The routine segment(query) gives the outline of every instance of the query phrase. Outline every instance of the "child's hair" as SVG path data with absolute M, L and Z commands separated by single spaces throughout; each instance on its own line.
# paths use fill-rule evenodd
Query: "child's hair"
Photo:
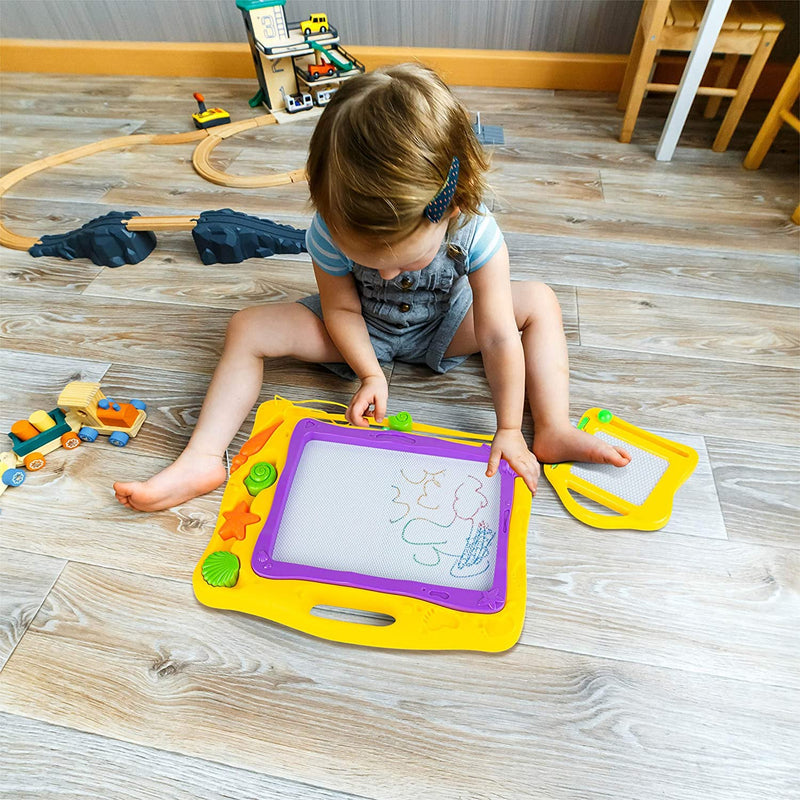
M 342 83 L 323 112 L 311 138 L 307 168 L 312 203 L 329 227 L 392 243 L 409 236 L 423 221 L 423 211 L 444 185 L 454 157 L 459 158 L 459 177 L 452 204 L 467 216 L 477 215 L 486 187 L 484 176 L 489 167 L 488 159 L 471 126 L 468 113 L 437 74 L 421 64 L 410 63 L 379 69 Z

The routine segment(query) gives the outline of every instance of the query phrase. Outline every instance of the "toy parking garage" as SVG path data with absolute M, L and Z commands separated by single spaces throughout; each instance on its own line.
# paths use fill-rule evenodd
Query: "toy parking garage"
M 242 11 L 259 85 L 259 93 L 250 101 L 251 107 L 262 103 L 281 121 L 287 121 L 286 116 L 324 106 L 341 82 L 364 72 L 364 65 L 340 46 L 338 30 L 330 25 L 326 13 L 311 13 L 307 19 L 287 24 L 284 7 L 286 0 L 236 0 L 237 7 Z

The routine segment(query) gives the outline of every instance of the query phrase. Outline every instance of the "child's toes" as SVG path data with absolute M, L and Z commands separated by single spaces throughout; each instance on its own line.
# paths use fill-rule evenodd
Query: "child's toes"
M 626 466 L 631 460 L 630 455 L 623 449 L 616 447 L 612 447 L 607 455 L 606 463 L 608 463 L 619 467 Z

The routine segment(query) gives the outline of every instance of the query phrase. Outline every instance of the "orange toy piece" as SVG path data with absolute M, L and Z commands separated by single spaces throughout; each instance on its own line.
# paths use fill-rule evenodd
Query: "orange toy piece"
M 135 407 L 128 403 L 122 404 L 115 403 L 106 408 L 98 407 L 96 411 L 97 419 L 103 424 L 108 426 L 130 428 L 135 423 L 139 412 Z
M 39 435 L 40 431 L 31 423 L 27 420 L 20 420 L 11 425 L 11 432 L 21 440 L 26 441 L 34 437 Z
M 73 432 L 65 433 L 60 437 L 60 442 L 62 447 L 68 450 L 74 449 L 79 446 L 81 441 L 78 435 Z
M 281 421 L 261 431 L 247 440 L 242 446 L 238 454 L 234 457 L 231 467 L 231 472 L 234 472 L 241 466 L 254 454 L 259 452 L 266 444 L 269 439 L 282 422 Z
M 38 452 L 34 452 L 25 456 L 23 460 L 24 466 L 30 471 L 37 471 L 42 469 L 46 463 L 42 453 Z
M 260 516 L 249 511 L 249 507 L 246 501 L 242 501 L 233 508 L 233 509 L 222 514 L 225 520 L 218 532 L 219 536 L 224 540 L 233 538 L 241 541 L 245 539 L 246 535 L 246 527 L 260 520 Z

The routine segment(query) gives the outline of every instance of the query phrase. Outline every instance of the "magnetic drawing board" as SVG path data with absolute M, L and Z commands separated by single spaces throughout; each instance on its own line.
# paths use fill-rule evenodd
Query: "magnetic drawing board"
M 531 494 L 504 461 L 492 479 L 485 477 L 489 437 L 420 425 L 406 432 L 375 427 L 360 429 L 344 424 L 343 415 L 299 407 L 278 397 L 259 408 L 252 436 L 234 461 L 215 532 L 192 577 L 196 596 L 205 604 L 255 614 L 325 638 L 367 645 L 421 649 L 503 650 L 513 645 L 521 632 L 525 608 L 525 541 L 530 513 Z M 314 612 L 321 606 L 356 612 L 345 619 L 326 618 Z M 375 626 L 359 621 L 372 615 L 386 615 L 390 624 Z
M 356 586 L 426 599 L 433 596 L 442 604 L 465 611 L 490 612 L 484 595 L 491 590 L 500 602 L 505 598 L 507 538 L 514 474 L 505 462 L 492 478 L 485 477 L 488 449 L 400 432 L 346 428 L 317 420 L 305 420 L 296 427 L 290 442 L 287 460 L 268 518 L 254 550 L 253 568 L 261 577 L 305 579 Z
M 604 409 L 593 408 L 584 414 L 578 427 L 613 445 L 623 448 L 631 457 L 630 463 L 622 468 L 607 464 L 568 463 L 545 466 L 544 473 L 569 512 L 578 519 L 595 527 L 613 529 L 655 530 L 664 526 L 670 517 L 675 492 L 694 470 L 698 460 L 697 453 L 692 448 L 659 436 L 632 425 Z

